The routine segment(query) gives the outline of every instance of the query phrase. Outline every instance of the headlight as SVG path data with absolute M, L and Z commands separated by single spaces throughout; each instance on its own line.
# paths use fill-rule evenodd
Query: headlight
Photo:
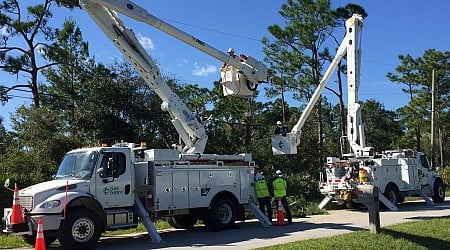
M 61 201 L 57 200 L 51 200 L 53 201 L 48 201 L 44 203 L 41 206 L 40 204 L 40 208 L 53 208 L 58 207 L 61 203 Z

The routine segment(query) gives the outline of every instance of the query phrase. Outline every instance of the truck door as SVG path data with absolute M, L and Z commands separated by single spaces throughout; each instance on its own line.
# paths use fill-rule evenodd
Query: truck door
M 95 192 L 98 200 L 104 208 L 132 206 L 134 197 L 132 187 L 131 161 L 126 153 L 111 149 L 107 151 L 103 151 L 101 160 L 97 167 L 95 176 L 96 182 Z

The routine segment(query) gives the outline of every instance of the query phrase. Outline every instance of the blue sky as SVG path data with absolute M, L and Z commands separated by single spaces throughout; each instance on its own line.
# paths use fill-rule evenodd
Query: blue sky
M 361 4 L 370 15 L 364 22 L 362 46 L 361 82 L 359 96 L 361 100 L 374 99 L 384 104 L 386 109 L 393 110 L 407 104 L 407 95 L 402 92 L 400 86 L 389 81 L 386 77 L 387 72 L 393 72 L 399 64 L 398 54 L 410 54 L 414 57 L 422 56 L 425 50 L 432 48 L 442 51 L 449 51 L 450 41 L 450 3 L 446 0 L 379 0 L 373 1 L 367 0 L 341 1 L 333 0 L 331 5 L 335 8 L 351 3 Z M 135 2 L 145 8 L 152 14 L 213 46 L 220 50 L 226 51 L 229 47 L 233 47 L 237 53 L 244 53 L 260 60 L 264 58 L 260 41 L 263 36 L 272 38 L 267 30 L 268 26 L 276 23 L 282 25 L 284 21 L 277 12 L 284 1 L 268 0 L 229 0 L 225 2 L 201 0 L 183 0 L 149 1 L 139 0 Z M 125 24 L 133 29 L 151 55 L 156 60 L 164 74 L 176 77 L 182 84 L 197 84 L 202 87 L 211 87 L 212 82 L 219 79 L 219 69 L 221 62 L 154 28 L 123 17 Z M 66 17 L 75 18 L 83 33 L 84 39 L 89 42 L 91 55 L 99 62 L 107 64 L 123 57 L 85 12 L 81 10 L 74 11 L 54 9 L 55 19 L 50 24 L 54 27 L 60 27 Z M 0 116 L 4 118 L 4 125 L 10 130 L 10 114 L 22 104 L 29 105 L 31 101 L 26 93 L 14 91 L 10 94 L 14 97 L 5 105 L 0 107 Z M 10 86 L 27 80 L 22 75 L 12 76 L 0 71 L 0 84 Z M 333 101 L 332 94 L 325 91 L 325 95 Z M 336 86 L 331 79 L 329 83 L 330 87 Z M 300 104 L 292 101 L 291 106 L 297 106 Z

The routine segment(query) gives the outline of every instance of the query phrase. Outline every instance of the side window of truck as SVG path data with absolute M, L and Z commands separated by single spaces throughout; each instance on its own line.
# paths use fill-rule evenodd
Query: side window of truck
M 420 155 L 420 157 L 421 165 L 425 168 L 429 168 L 429 163 L 427 157 L 424 155 Z
M 114 167 L 113 172 L 114 177 L 116 178 L 125 173 L 126 167 L 126 157 L 124 153 L 114 153 L 113 156 Z
M 125 173 L 126 167 L 126 156 L 124 153 L 114 152 L 104 152 L 103 159 L 102 158 L 101 168 L 106 169 L 106 176 L 102 176 L 103 178 L 108 177 L 112 177 L 117 178 L 121 175 Z

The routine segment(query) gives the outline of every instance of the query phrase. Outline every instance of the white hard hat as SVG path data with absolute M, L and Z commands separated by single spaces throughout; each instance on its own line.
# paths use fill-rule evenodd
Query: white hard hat
M 277 176 L 282 176 L 283 175 L 281 170 L 276 170 L 276 172 L 275 172 Z
M 234 49 L 233 48 L 229 48 L 227 52 L 230 53 L 230 52 L 234 52 Z
M 280 125 L 283 123 L 281 121 L 276 121 L 278 122 L 275 124 Z
M 265 178 L 264 177 L 261 173 L 256 173 L 255 176 L 256 181 L 257 180 L 261 180 Z

